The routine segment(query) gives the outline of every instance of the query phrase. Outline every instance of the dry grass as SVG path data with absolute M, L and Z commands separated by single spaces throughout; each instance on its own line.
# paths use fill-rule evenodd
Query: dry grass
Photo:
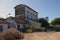
M 60 40 L 60 32 L 38 32 L 34 33 L 29 33 L 27 34 L 26 32 L 24 40 Z
M 41 32 L 29 33 L 22 33 L 24 34 L 24 38 L 21 33 L 21 32 L 18 31 L 18 30 L 11 28 L 13 29 L 8 29 L 8 30 L 2 33 L 2 35 L 0 35 L 0 40 L 5 40 L 5 38 L 12 38 L 12 40 L 15 40 L 15 37 L 19 37 L 20 40 L 21 40 L 22 37 L 22 40 L 60 40 L 60 32 Z
M 0 34 L 0 40 L 15 40 L 19 39 L 19 40 L 24 38 L 23 34 L 19 31 L 13 28 L 9 29 L 6 31 L 1 33 L 3 34 Z

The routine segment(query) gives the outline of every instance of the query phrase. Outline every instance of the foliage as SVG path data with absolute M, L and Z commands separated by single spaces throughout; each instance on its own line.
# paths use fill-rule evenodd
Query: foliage
M 35 26 L 35 22 L 32 22 L 28 24 L 28 28 L 31 29 L 33 29 Z
M 43 27 L 40 28 L 41 31 L 45 31 L 46 29 Z
M 32 33 L 34 31 L 31 29 L 27 29 L 26 32 L 28 33 Z
M 51 21 L 52 26 L 53 25 L 60 24 L 60 18 L 55 18 L 55 19 Z
M 29 32 L 33 32 L 33 30 L 35 27 L 35 22 L 31 22 L 28 24 L 26 24 L 26 27 L 29 28 L 25 31 Z
M 48 21 L 43 18 L 39 18 L 38 22 L 43 24 L 40 26 L 44 27 L 48 27 L 49 25 L 49 23 L 47 22 Z
M 54 30 L 47 30 L 47 32 L 57 32 Z
M 3 20 L 5 18 L 1 18 L 0 16 L 0 20 Z
M 3 32 L 1 37 L 0 38 L 1 40 L 4 39 L 2 40 L 18 40 L 23 39 L 24 36 L 23 35 L 21 32 L 13 28 L 9 29 L 7 31 Z M 1 38 L 2 38 L 2 39 L 1 39 Z

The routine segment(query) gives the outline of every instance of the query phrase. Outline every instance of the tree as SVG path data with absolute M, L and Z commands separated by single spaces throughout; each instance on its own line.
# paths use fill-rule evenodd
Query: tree
M 46 19 L 42 18 L 39 18 L 38 22 L 43 24 L 40 26 L 44 27 L 48 27 L 49 25 L 49 24 Z
M 4 20 L 5 19 L 0 17 L 0 20 Z
M 41 26 L 44 27 L 44 31 L 47 31 L 49 27 L 49 24 L 47 20 L 43 18 L 39 18 L 38 22 L 42 24 Z
M 55 18 L 55 19 L 51 21 L 52 26 L 53 25 L 60 24 L 60 18 Z

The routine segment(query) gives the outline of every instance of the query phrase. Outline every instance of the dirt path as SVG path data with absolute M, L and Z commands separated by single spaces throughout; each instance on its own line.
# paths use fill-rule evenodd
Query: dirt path
M 28 33 L 24 34 L 25 36 L 24 40 L 60 40 L 60 32 L 38 32 L 36 33 Z

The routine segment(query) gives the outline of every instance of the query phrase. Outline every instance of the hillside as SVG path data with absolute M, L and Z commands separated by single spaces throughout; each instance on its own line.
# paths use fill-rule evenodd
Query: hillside
M 24 34 L 25 36 L 24 40 L 60 40 L 60 32 L 37 32 L 35 33 L 28 33 Z

